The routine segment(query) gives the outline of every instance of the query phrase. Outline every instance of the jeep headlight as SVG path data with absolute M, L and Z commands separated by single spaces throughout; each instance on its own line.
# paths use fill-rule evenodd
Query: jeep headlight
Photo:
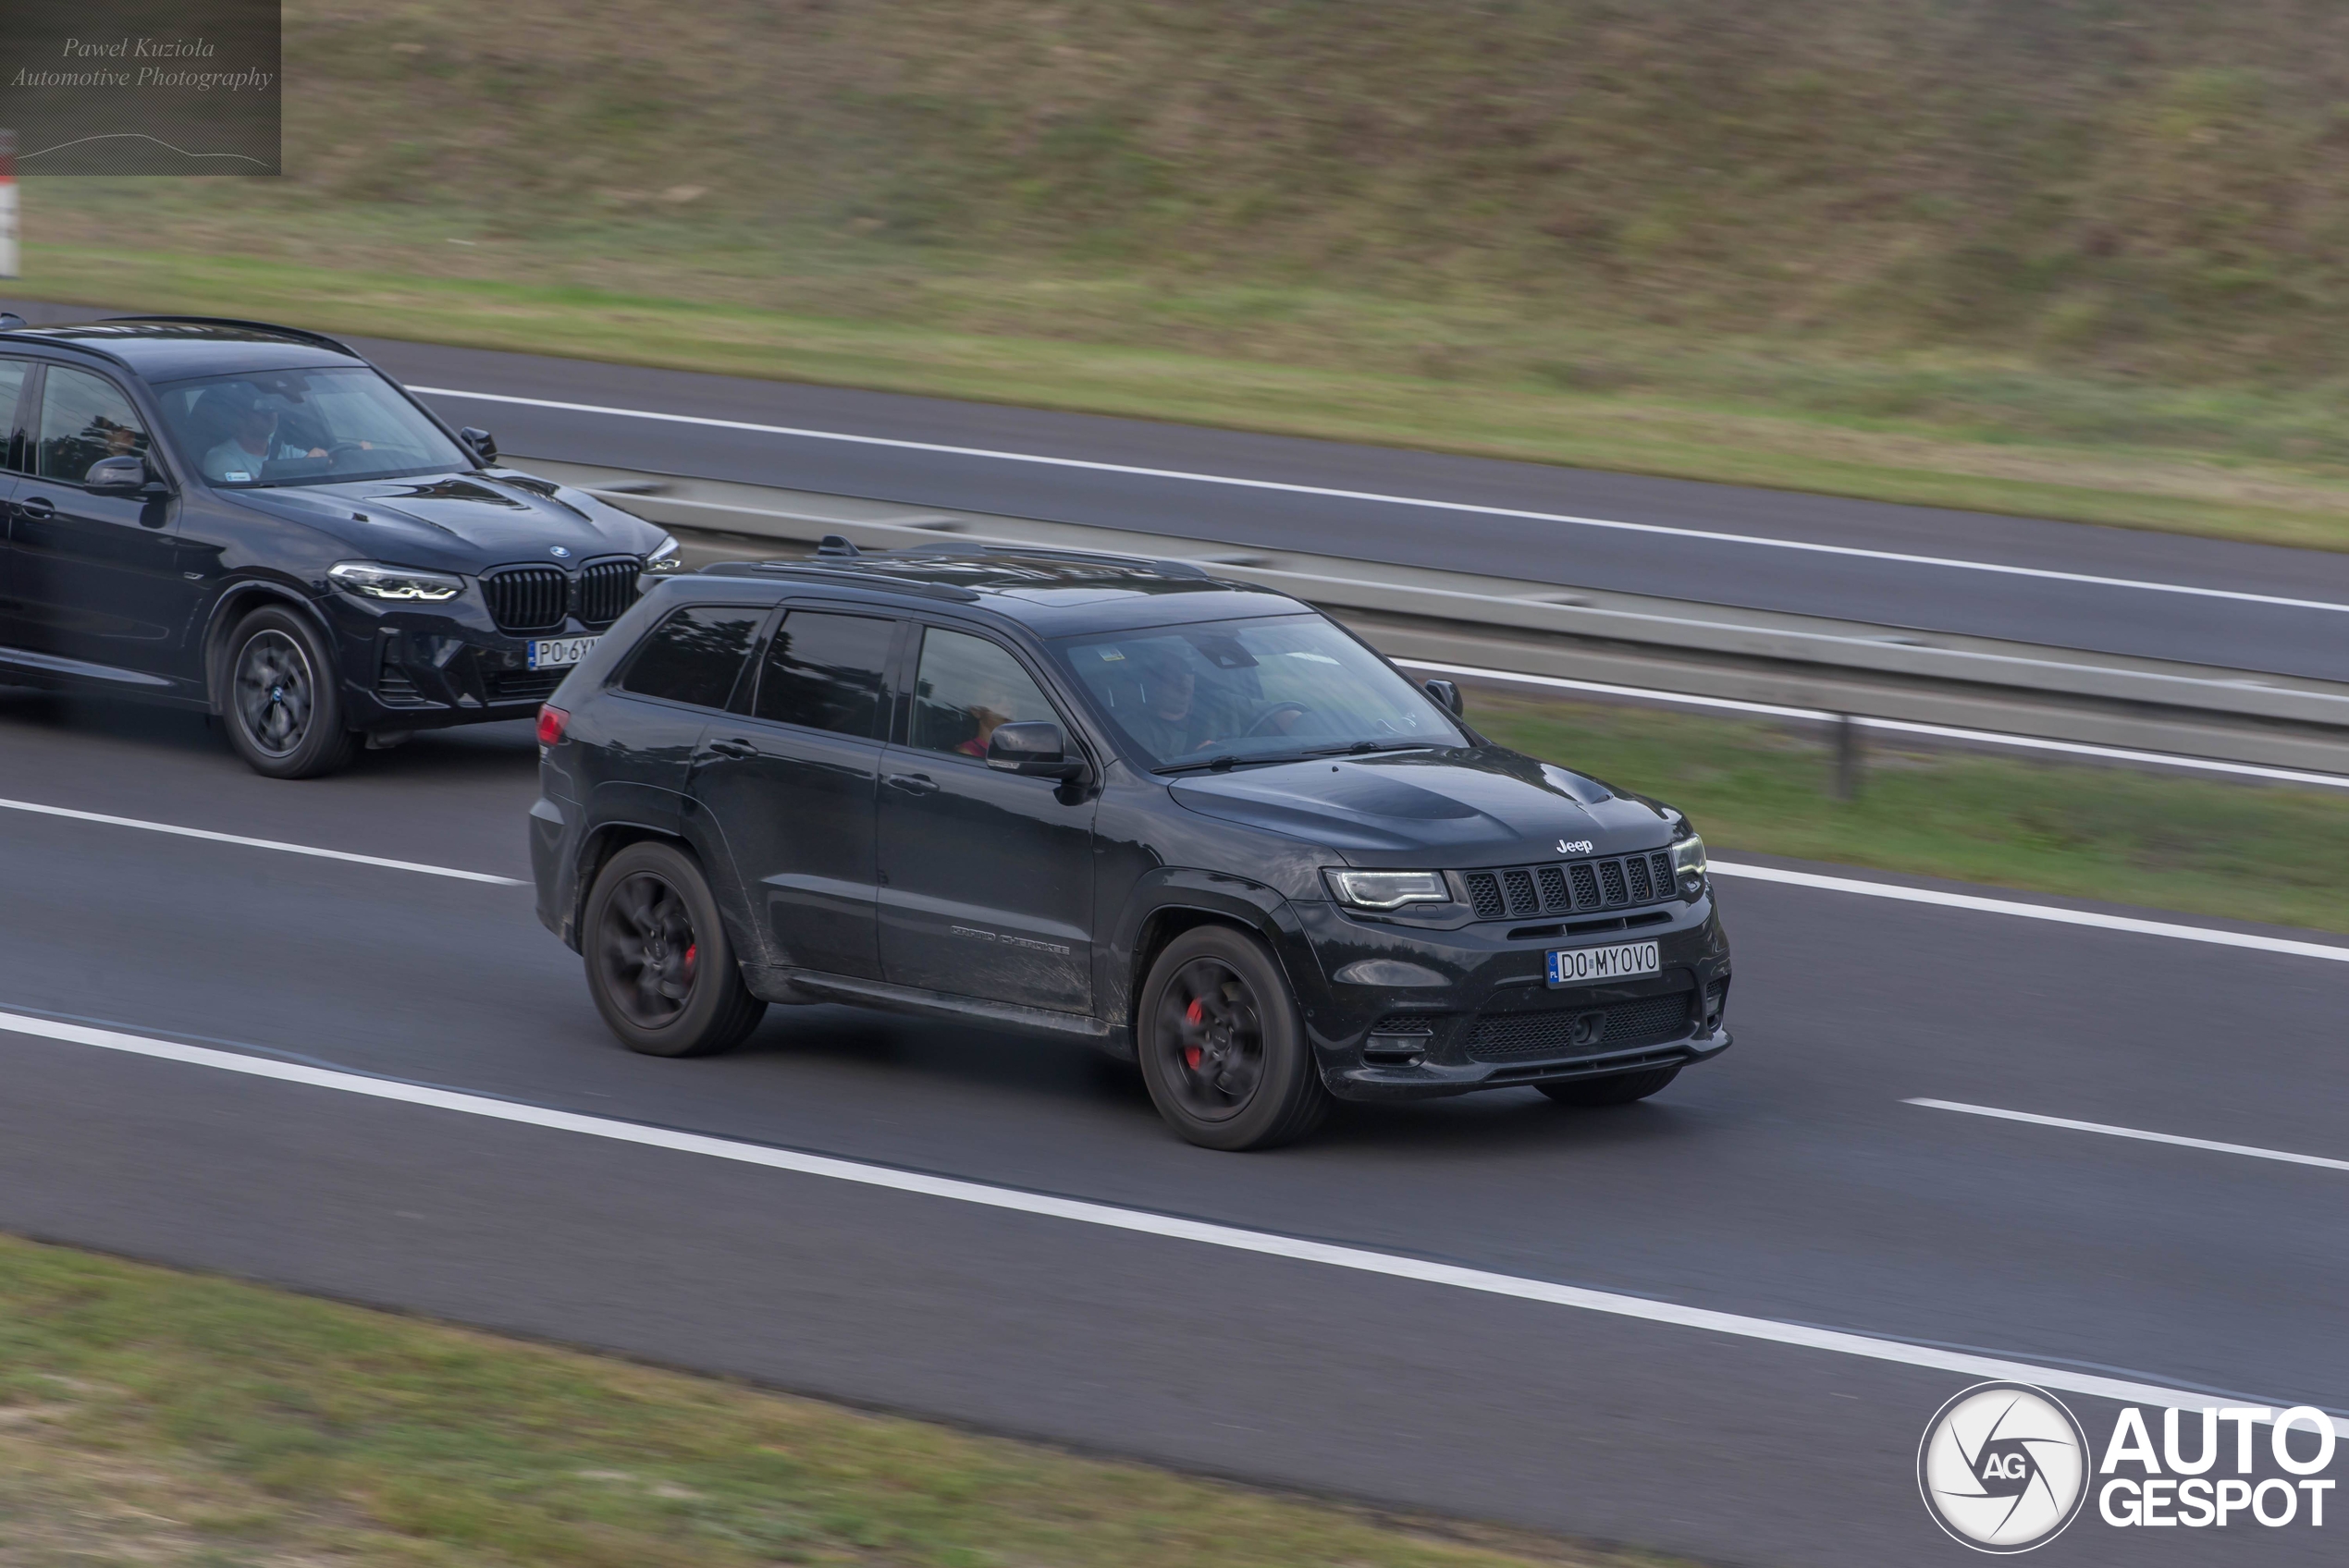
M 1324 874 L 1338 902 L 1353 907 L 1375 911 L 1390 911 L 1412 904 L 1451 902 L 1451 895 L 1442 873 L 1426 871 L 1370 871 L 1332 869 Z
M 455 598 L 464 591 L 464 579 L 456 575 L 387 566 L 369 562 L 343 562 L 331 567 L 326 575 L 335 584 L 360 596 L 387 601 L 441 602 Z
M 1706 851 L 1701 836 L 1692 833 L 1670 845 L 1676 880 L 1684 895 L 1692 898 L 1703 891 L 1707 867 Z
M 665 535 L 660 543 L 646 557 L 641 570 L 643 573 L 652 575 L 672 574 L 682 570 L 682 557 L 678 541 L 672 536 Z

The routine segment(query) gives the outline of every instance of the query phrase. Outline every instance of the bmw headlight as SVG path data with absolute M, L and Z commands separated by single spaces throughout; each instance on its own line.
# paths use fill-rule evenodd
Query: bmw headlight
M 326 576 L 337 585 L 360 596 L 387 601 L 442 602 L 455 598 L 464 591 L 464 579 L 456 575 L 399 568 L 366 562 L 343 562 L 331 567 Z
M 1442 873 L 1423 871 L 1399 872 L 1332 869 L 1324 874 L 1338 901 L 1350 907 L 1376 911 L 1390 911 L 1412 904 L 1451 902 L 1451 895 Z
M 1692 898 L 1703 891 L 1708 864 L 1705 848 L 1701 836 L 1692 833 L 1670 845 L 1676 880 L 1684 895 Z
M 646 557 L 641 570 L 643 573 L 652 575 L 674 574 L 682 570 L 682 557 L 678 542 L 674 537 L 665 535 L 660 543 Z

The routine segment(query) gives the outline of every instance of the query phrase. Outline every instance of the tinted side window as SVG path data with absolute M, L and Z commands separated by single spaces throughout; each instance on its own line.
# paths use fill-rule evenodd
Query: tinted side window
M 777 629 L 761 672 L 756 704 L 756 717 L 864 738 L 879 737 L 885 670 L 896 622 L 867 617 L 793 610 Z
M 38 472 L 43 478 L 80 485 L 91 465 L 107 457 L 145 456 L 149 441 L 142 423 L 124 394 L 102 377 L 83 371 L 52 365 L 45 377 L 38 442 Z
M 26 472 L 26 458 L 16 440 L 16 421 L 19 398 L 31 370 L 31 362 L 21 360 L 0 359 L 0 468 L 19 472 Z
M 758 607 L 703 606 L 681 609 L 669 616 L 641 643 L 620 684 L 624 691 L 712 708 L 724 707 L 767 612 Z
M 984 758 L 994 728 L 1005 722 L 1056 721 L 1058 717 L 1034 681 L 1006 650 L 984 638 L 931 627 L 925 631 L 916 687 L 910 742 L 914 748 Z

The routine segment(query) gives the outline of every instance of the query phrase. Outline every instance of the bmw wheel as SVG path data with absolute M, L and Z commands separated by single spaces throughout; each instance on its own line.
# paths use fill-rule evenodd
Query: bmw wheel
M 714 900 L 697 864 L 687 853 L 667 842 L 645 841 L 623 848 L 604 865 L 588 897 L 582 939 L 591 996 L 607 1024 L 629 1048 L 649 1056 L 683 1057 L 714 1054 L 731 1048 L 747 1035 L 763 1015 L 767 1005 L 750 994 L 741 976 Z
M 229 640 L 226 660 L 227 688 L 221 703 L 232 745 L 254 770 L 276 778 L 306 778 L 335 772 L 349 764 L 360 739 L 344 728 L 338 674 L 327 642 L 304 615 L 275 605 L 257 609 L 240 620 Z
M 1260 940 L 1229 927 L 1210 925 L 1183 933 L 1158 957 L 1142 989 L 1137 1044 L 1146 1084 L 1161 1114 L 1183 1138 L 1201 1146 L 1230 1151 L 1269 1148 L 1302 1137 L 1318 1126 L 1332 1104 L 1284 974 Z

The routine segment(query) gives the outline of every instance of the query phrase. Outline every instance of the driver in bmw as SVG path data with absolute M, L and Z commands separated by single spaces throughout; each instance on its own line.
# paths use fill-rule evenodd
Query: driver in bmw
M 249 482 L 259 478 L 265 463 L 294 458 L 324 459 L 329 455 L 324 447 L 302 447 L 281 439 L 281 412 L 251 388 L 240 386 L 206 391 L 204 399 L 224 404 L 229 435 L 205 454 L 202 469 L 208 479 L 226 482 Z

